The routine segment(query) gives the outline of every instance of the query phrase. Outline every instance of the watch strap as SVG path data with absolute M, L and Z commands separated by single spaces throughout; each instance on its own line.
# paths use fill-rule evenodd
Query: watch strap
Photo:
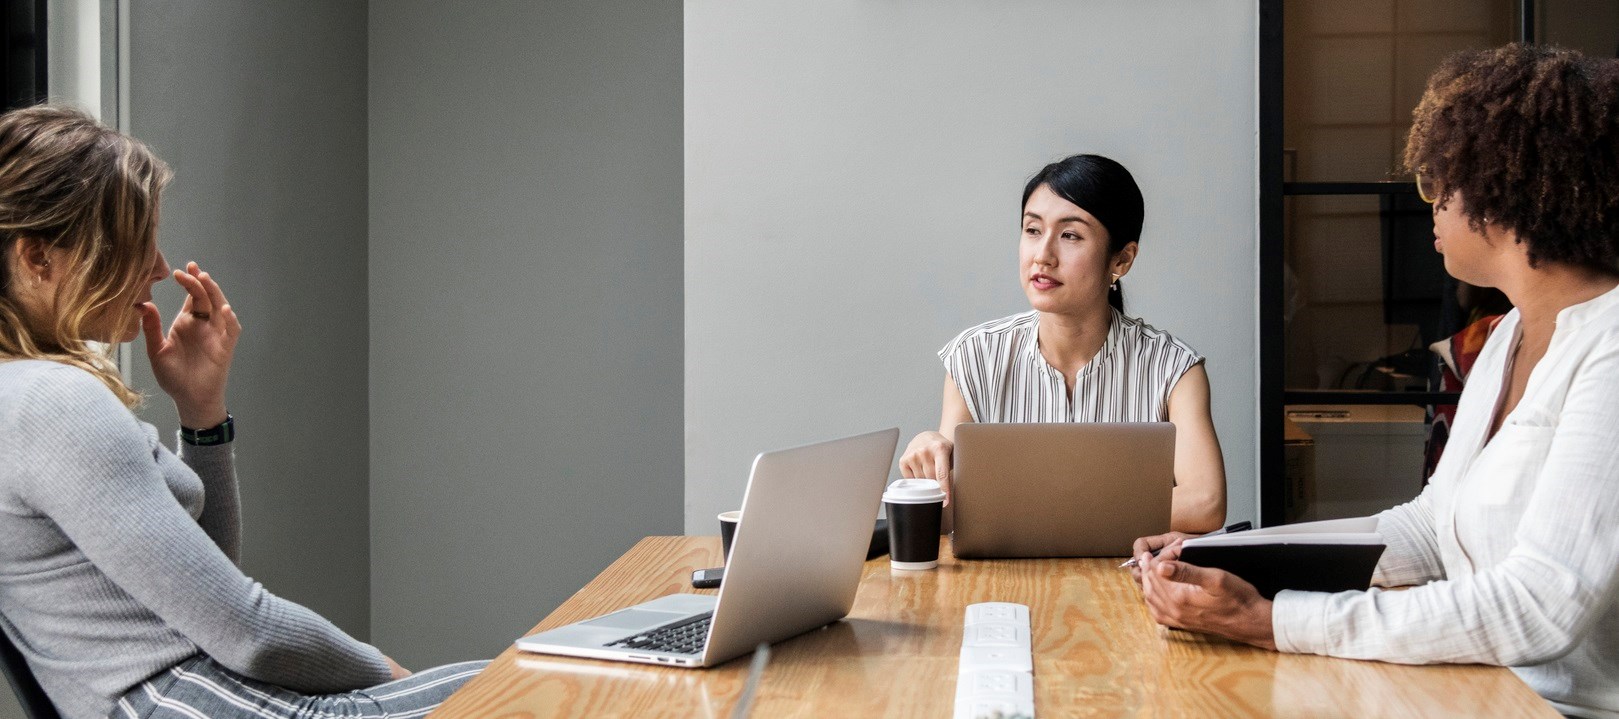
M 211 428 L 201 430 L 184 427 L 180 427 L 180 437 L 185 443 L 195 446 L 211 446 L 229 443 L 234 439 L 235 434 L 233 417 L 227 411 L 227 416 L 224 422 Z

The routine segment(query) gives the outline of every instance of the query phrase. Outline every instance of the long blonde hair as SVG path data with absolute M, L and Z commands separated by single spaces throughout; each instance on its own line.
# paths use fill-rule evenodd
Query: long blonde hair
M 45 359 L 76 366 L 94 374 L 130 408 L 138 405 L 142 397 L 122 380 L 112 356 L 113 345 L 100 345 L 101 338 L 84 337 L 91 322 L 126 328 L 138 315 L 133 304 L 151 266 L 155 246 L 159 196 L 172 173 L 142 142 L 105 127 L 78 109 L 43 104 L 0 114 L 0 251 L 0 359 Z M 26 237 L 67 253 L 63 276 L 54 298 L 54 318 L 28 318 L 17 299 L 9 261 L 14 243 Z

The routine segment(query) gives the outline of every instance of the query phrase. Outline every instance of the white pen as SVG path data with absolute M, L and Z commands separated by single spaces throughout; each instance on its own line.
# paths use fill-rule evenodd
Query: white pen
M 1252 527 L 1251 523 L 1247 521 L 1242 521 L 1199 536 L 1207 537 L 1248 530 Z M 1139 562 L 1136 557 L 1132 557 L 1119 566 L 1119 568 L 1129 568 L 1139 566 Z M 1157 556 L 1160 550 L 1153 550 L 1152 555 Z

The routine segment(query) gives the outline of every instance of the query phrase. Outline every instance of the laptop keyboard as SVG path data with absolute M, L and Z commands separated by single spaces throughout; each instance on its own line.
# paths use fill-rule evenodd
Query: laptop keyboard
M 698 616 L 641 633 L 607 644 L 607 647 L 686 654 L 697 654 L 703 651 L 712 621 L 712 611 Z

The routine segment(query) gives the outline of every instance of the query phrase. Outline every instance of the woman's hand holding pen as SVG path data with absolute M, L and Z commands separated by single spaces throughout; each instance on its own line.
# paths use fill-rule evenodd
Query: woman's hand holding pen
M 1155 556 L 1167 548 L 1173 546 L 1178 547 L 1181 542 L 1196 535 L 1179 532 L 1169 532 L 1160 535 L 1138 538 L 1133 544 L 1131 559 L 1121 566 L 1130 568 L 1133 577 L 1139 586 L 1141 584 L 1140 557 L 1144 552 Z
M 1155 621 L 1165 626 L 1217 635 L 1272 650 L 1276 649 L 1272 624 L 1272 602 L 1263 598 L 1252 584 L 1228 572 L 1179 562 L 1181 545 L 1178 539 L 1161 548 L 1156 557 L 1150 550 L 1137 553 L 1142 589 L 1150 614 Z
M 1131 568 L 1133 576 L 1140 585 L 1139 562 L 1138 556 L 1145 552 L 1158 556 L 1161 551 L 1173 546 L 1177 547 L 1186 540 L 1197 537 L 1209 537 L 1250 530 L 1252 522 L 1242 521 L 1202 535 L 1196 535 L 1173 531 L 1164 534 L 1140 538 L 1135 541 L 1133 547 L 1134 556 L 1119 566 Z

